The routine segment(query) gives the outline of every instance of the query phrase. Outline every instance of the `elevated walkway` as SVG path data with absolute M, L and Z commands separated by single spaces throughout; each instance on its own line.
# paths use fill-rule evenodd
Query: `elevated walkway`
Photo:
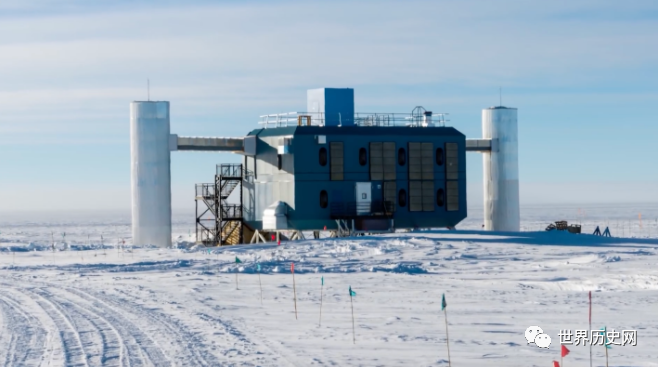
M 244 152 L 244 138 L 240 137 L 236 138 L 216 137 L 183 137 L 175 134 L 170 134 L 170 151 L 205 151 L 228 152 Z

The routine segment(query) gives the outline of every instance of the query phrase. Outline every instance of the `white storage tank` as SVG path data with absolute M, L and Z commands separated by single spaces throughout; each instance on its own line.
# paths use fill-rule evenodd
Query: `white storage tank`
M 520 228 L 519 178 L 518 169 L 518 134 L 517 109 L 499 106 L 482 110 L 482 120 L 483 138 L 492 140 L 491 151 L 483 153 L 484 207 L 484 222 L 485 230 L 518 232 Z
M 169 102 L 142 101 L 130 103 L 131 178 L 132 214 L 132 228 L 133 244 L 138 245 L 153 245 L 163 247 L 170 247 L 172 242 L 171 235 L 171 213 L 170 134 Z
M 278 201 L 273 204 L 269 206 L 264 210 L 263 215 L 263 230 L 284 230 L 288 229 L 287 222 L 287 204 L 281 201 Z

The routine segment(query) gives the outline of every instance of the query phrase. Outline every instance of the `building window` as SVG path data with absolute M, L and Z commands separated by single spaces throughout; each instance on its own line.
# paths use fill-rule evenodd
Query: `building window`
M 367 153 L 365 148 L 360 148 L 359 151 L 359 163 L 361 166 L 365 166 L 367 163 Z
M 399 148 L 398 153 L 398 163 L 400 166 L 404 166 L 406 163 L 406 152 L 404 148 Z
M 444 156 L 443 149 L 441 148 L 437 148 L 436 151 L 436 162 L 439 166 L 443 165 L 444 160 Z
M 444 191 L 443 189 L 439 189 L 437 192 L 437 204 L 439 207 L 443 207 L 444 205 Z
M 369 145 L 369 151 L 370 157 L 369 161 L 370 167 L 370 181 L 389 181 L 396 180 L 395 155 L 395 142 L 371 142 Z
M 322 208 L 326 208 L 328 205 L 328 195 L 326 191 L 324 190 L 323 189 L 320 193 L 320 207 Z
M 446 163 L 446 180 L 459 180 L 459 160 L 458 143 L 446 143 L 445 147 L 446 157 L 445 161 Z M 451 196 L 450 189 L 447 189 L 448 196 Z
M 434 181 L 424 180 L 420 181 L 409 181 L 409 211 L 414 212 L 430 212 L 435 210 L 435 197 Z M 431 157 L 431 151 L 430 153 L 430 159 Z
M 402 189 L 400 189 L 398 195 L 398 205 L 401 207 L 405 207 L 406 205 L 407 197 L 406 190 Z
M 434 180 L 434 169 L 435 165 L 432 161 L 432 151 L 434 150 L 433 143 L 429 142 L 408 142 L 408 164 L 409 180 Z M 415 201 L 411 199 L 414 195 L 413 190 L 410 186 L 409 194 L 410 196 L 410 207 L 413 207 Z M 434 208 L 434 190 L 433 188 L 431 193 L 432 199 L 431 203 Z
M 446 211 L 459 211 L 459 181 L 447 181 L 446 184 L 447 197 L 446 204 Z
M 326 148 L 322 147 L 321 147 L 319 151 L 319 164 L 322 166 L 326 166 L 327 162 L 327 152 Z
M 278 170 L 281 170 L 282 168 L 282 156 L 283 155 L 279 154 L 277 156 L 277 164 Z
M 344 146 L 343 142 L 331 142 L 330 145 L 330 180 L 335 181 L 342 181 L 344 178 Z
M 384 208 L 386 213 L 392 213 L 396 211 L 396 204 L 395 206 L 397 186 L 396 181 L 383 181 L 383 188 Z

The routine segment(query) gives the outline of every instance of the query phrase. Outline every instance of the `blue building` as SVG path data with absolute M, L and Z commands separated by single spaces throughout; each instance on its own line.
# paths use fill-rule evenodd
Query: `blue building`
M 245 154 L 244 165 L 247 176 L 243 185 L 243 221 L 253 229 L 277 229 L 264 227 L 263 218 L 266 209 L 276 203 L 285 204 L 286 229 L 299 230 L 336 229 L 340 220 L 356 230 L 369 231 L 389 230 L 396 228 L 453 227 L 466 217 L 466 183 L 465 136 L 452 127 L 438 126 L 440 121 L 432 122 L 432 113 L 421 110 L 416 114 L 355 114 L 352 89 L 322 89 L 309 91 L 309 113 L 297 113 L 292 118 L 287 114 L 262 116 L 264 127 L 251 131 L 245 141 Z M 249 139 L 255 147 L 247 149 Z
M 465 153 L 483 153 L 484 199 L 484 229 L 510 232 L 519 231 L 520 225 L 518 158 L 518 124 L 516 108 L 498 106 L 482 109 L 482 139 L 468 139 L 453 127 L 446 127 L 444 114 L 435 114 L 417 105 L 410 113 L 358 113 L 354 107 L 354 91 L 350 89 L 322 88 L 307 91 L 307 112 L 281 113 L 261 116 L 261 127 L 242 137 L 193 137 L 170 134 L 169 102 L 137 101 L 131 103 L 131 184 L 133 211 L 133 237 L 138 244 L 171 245 L 171 219 L 170 151 L 228 152 L 243 155 L 242 164 L 218 164 L 214 182 L 196 185 L 196 242 L 208 245 L 236 244 L 251 241 L 266 241 L 281 233 L 297 239 L 305 231 L 331 230 L 337 236 L 402 229 L 454 227 L 467 216 Z
M 466 137 L 456 129 L 445 126 L 443 115 L 436 115 L 417 106 L 411 114 L 376 113 L 356 113 L 354 109 L 354 93 L 352 89 L 323 89 L 308 90 L 307 111 L 261 116 L 261 128 L 251 131 L 244 139 L 243 148 L 244 160 L 242 165 L 220 165 L 213 187 L 208 186 L 208 198 L 214 196 L 216 204 L 208 207 L 216 212 L 216 225 L 209 233 L 207 242 L 241 243 L 253 235 L 254 230 L 269 232 L 284 230 L 309 231 L 345 229 L 366 232 L 389 231 L 407 228 L 454 227 L 467 216 L 466 203 Z M 237 188 L 239 203 L 229 204 L 228 199 Z

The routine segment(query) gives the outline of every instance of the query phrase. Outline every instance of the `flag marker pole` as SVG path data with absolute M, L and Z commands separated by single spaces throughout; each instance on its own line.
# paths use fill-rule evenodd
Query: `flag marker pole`
M 448 320 L 447 322 L 447 304 L 445 301 L 445 295 L 443 295 L 442 298 L 442 308 L 444 312 L 444 316 L 446 331 L 446 340 L 448 356 L 449 367 L 451 367 L 451 361 L 449 345 Z
M 261 306 L 263 301 L 262 292 L 262 286 L 260 272 L 261 272 L 260 268 L 260 264 L 258 264 L 258 274 L 260 290 L 260 294 Z
M 55 246 L 54 237 L 54 233 L 55 232 L 51 231 L 51 239 L 52 245 L 53 261 L 53 265 L 55 262 Z
M 591 333 L 592 327 L 592 295 L 590 290 L 589 293 L 589 329 Z M 593 360 L 592 359 L 592 343 L 590 343 L 590 367 L 592 367 Z
M 352 297 L 350 297 L 351 305 L 352 317 L 353 335 L 353 344 L 355 344 L 355 326 L 354 317 L 353 302 Z
M 561 344 L 560 343 L 561 357 L 561 363 L 562 367 L 564 366 L 563 358 L 569 354 L 570 352 L 568 348 L 565 345 Z
M 293 279 L 293 286 L 294 298 L 294 302 L 295 314 L 296 320 L 298 319 L 296 301 L 296 289 L 294 273 L 294 263 L 291 263 L 291 271 Z
M 351 307 L 352 317 L 353 335 L 353 344 L 355 344 L 355 327 L 354 314 L 353 303 L 353 299 L 351 287 L 350 288 L 350 297 Z
M 238 290 L 238 277 L 239 269 L 240 268 L 236 267 L 235 280 L 236 286 L 236 290 Z M 239 264 L 243 262 L 236 256 L 235 259 L 235 264 Z
M 603 345 L 605 349 L 606 365 L 606 367 L 608 367 L 609 366 L 608 361 L 608 350 L 610 347 L 608 343 L 607 332 L 607 327 L 604 326 L 604 327 L 600 329 L 599 334 L 602 334 L 603 336 Z
M 321 285 L 321 303 L 320 307 L 319 322 L 319 328 L 321 325 L 322 307 L 323 301 L 323 287 L 324 281 L 322 276 Z
M 451 361 L 449 345 L 449 337 L 448 330 L 447 313 L 447 309 L 444 309 L 445 318 L 446 330 L 446 336 L 447 348 L 449 363 L 449 367 L 451 367 Z

